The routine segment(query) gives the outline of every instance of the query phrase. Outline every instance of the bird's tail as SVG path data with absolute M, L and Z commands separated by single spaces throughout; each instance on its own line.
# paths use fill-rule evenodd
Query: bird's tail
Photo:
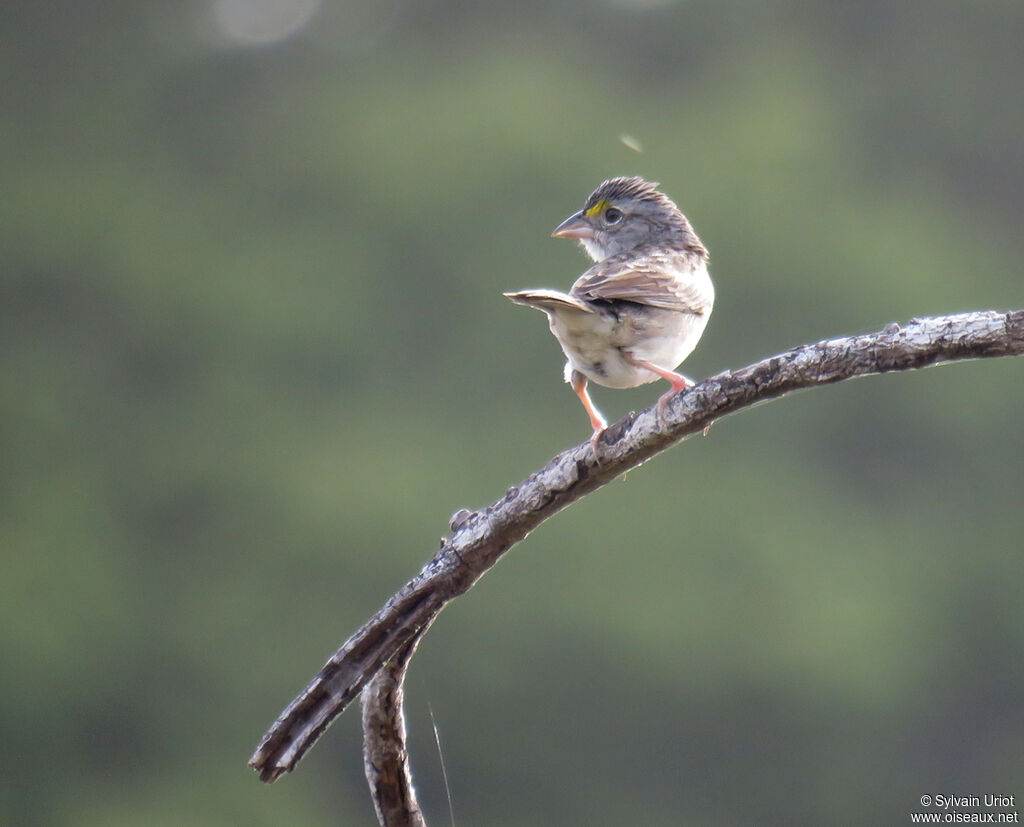
M 515 303 L 544 311 L 553 311 L 570 309 L 589 314 L 596 312 L 593 308 L 584 301 L 572 295 L 549 289 L 532 289 L 502 294 Z

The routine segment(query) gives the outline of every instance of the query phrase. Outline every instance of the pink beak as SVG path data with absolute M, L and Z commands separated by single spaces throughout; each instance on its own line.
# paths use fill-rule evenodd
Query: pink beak
M 553 231 L 552 236 L 557 238 L 580 239 L 590 239 L 594 237 L 594 229 L 584 217 L 582 212 L 578 212 L 565 220 Z

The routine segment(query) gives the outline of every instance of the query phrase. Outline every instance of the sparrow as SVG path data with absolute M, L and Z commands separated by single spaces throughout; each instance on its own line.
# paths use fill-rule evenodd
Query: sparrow
M 599 439 L 608 423 L 589 397 L 588 380 L 610 388 L 631 388 L 663 379 L 672 385 L 658 400 L 659 417 L 671 397 L 695 383 L 675 370 L 696 347 L 713 309 L 714 291 L 707 267 L 709 253 L 675 203 L 657 188 L 660 184 L 635 177 L 614 177 L 601 183 L 587 198 L 582 209 L 567 218 L 551 233 L 555 238 L 577 239 L 595 263 L 576 280 L 568 293 L 543 288 L 504 293 L 512 302 L 546 312 L 551 330 L 567 359 L 563 377 L 580 399 L 590 419 L 593 431 L 590 442 L 596 454 Z

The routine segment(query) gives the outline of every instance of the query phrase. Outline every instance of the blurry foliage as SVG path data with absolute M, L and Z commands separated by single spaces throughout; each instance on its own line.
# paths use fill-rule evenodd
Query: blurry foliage
M 637 173 L 662 181 L 711 249 L 719 300 L 706 337 L 684 370 L 697 378 L 815 338 L 873 329 L 914 314 L 1024 306 L 1019 265 L 1024 149 L 1020 88 L 1024 15 L 1018 2 L 805 3 L 329 4 L 294 38 L 256 49 L 212 33 L 211 4 L 10 4 L 0 42 L 7 102 L 0 116 L 0 251 L 0 542 L 3 774 L 0 822 L 14 824 L 372 823 L 351 712 L 292 777 L 264 790 L 244 764 L 262 729 L 332 649 L 427 559 L 456 507 L 481 507 L 587 431 L 585 417 L 561 379 L 561 356 L 541 317 L 508 305 L 501 290 L 568 285 L 587 263 L 579 252 L 546 236 L 604 176 Z M 1021 776 L 1023 664 L 1021 364 L 1008 359 L 863 381 L 803 394 L 724 422 L 545 525 L 437 622 L 410 675 L 412 755 L 428 811 L 441 821 L 445 806 L 425 705 L 438 716 L 460 824 L 893 822 L 934 789 L 1012 793 Z M 614 416 L 653 402 L 651 387 L 595 395 Z M 619 142 L 622 132 L 640 139 L 643 155 Z

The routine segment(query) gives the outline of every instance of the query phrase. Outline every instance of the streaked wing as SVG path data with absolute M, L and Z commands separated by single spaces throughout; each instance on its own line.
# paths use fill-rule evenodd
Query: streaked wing
M 669 252 L 650 252 L 638 257 L 635 253 L 610 258 L 596 264 L 580 276 L 571 289 L 571 295 L 587 300 L 624 300 L 667 309 L 703 313 L 709 309 L 713 300 L 712 288 L 706 274 L 703 257 L 673 251 Z M 695 269 L 701 274 L 696 276 Z

